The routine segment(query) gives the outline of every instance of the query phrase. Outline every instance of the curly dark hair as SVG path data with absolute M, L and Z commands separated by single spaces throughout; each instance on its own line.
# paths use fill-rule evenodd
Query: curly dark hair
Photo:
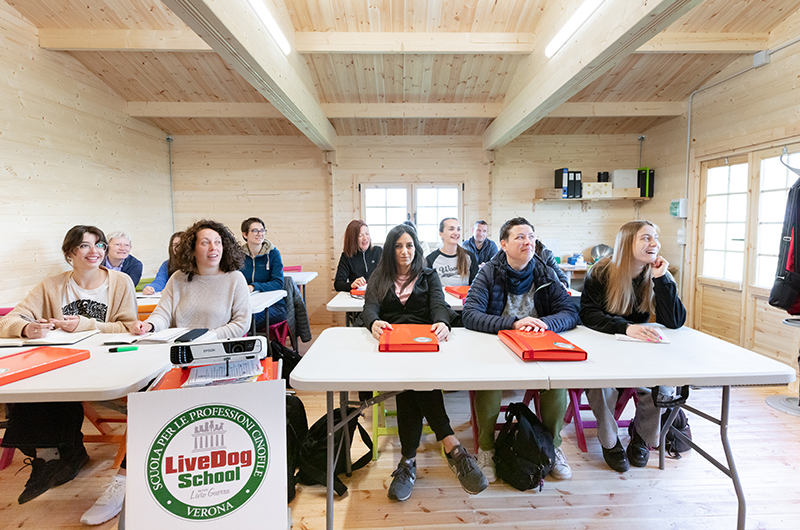
M 244 263 L 244 253 L 231 232 L 224 224 L 211 220 L 199 220 L 184 231 L 175 254 L 178 269 L 187 274 L 189 282 L 196 273 L 196 264 L 194 254 L 198 231 L 205 229 L 212 229 L 220 235 L 223 245 L 223 251 L 220 263 L 220 269 L 224 272 L 231 272 L 240 270 Z

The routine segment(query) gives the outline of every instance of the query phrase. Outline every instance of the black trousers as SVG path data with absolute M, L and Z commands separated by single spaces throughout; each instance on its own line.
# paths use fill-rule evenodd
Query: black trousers
M 83 443 L 83 436 L 81 432 L 84 414 L 82 404 L 78 402 L 52 402 L 48 403 L 17 403 L 9 406 L 8 424 L 1 446 L 18 448 L 22 452 L 28 456 L 35 456 L 35 448 L 58 448 L 66 452 Z
M 423 418 L 427 421 L 439 441 L 454 434 L 444 406 L 443 394 L 440 390 L 426 391 L 420 391 L 408 390 L 396 395 L 398 429 L 401 446 L 401 452 L 404 459 L 415 458 L 421 437 L 423 426 Z

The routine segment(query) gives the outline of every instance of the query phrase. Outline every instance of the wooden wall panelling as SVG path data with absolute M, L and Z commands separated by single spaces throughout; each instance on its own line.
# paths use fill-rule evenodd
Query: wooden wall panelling
M 46 276 L 68 269 L 60 249 L 65 232 L 75 224 L 93 224 L 108 232 L 122 230 L 130 233 L 133 240 L 133 254 L 144 263 L 144 276 L 152 276 L 167 256 L 167 240 L 172 231 L 167 144 L 160 130 L 127 116 L 124 101 L 68 54 L 43 50 L 38 47 L 36 28 L 6 3 L 0 3 L 1 44 L 0 67 L 7 81 L 0 88 L 0 149 L 3 153 L 0 181 L 0 228 L 5 235 L 0 246 L 0 305 L 11 305 L 22 299 L 30 289 Z
M 741 297 L 741 291 L 707 285 L 701 285 L 702 295 L 700 299 L 701 307 L 697 310 L 702 316 L 701 322 L 697 329 L 704 332 L 735 344 L 740 344 L 740 331 L 742 324 Z

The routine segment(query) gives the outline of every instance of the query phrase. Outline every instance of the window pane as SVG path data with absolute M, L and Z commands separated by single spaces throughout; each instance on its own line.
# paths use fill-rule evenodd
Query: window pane
M 437 208 L 433 207 L 419 207 L 417 211 L 417 221 L 418 225 L 428 224 L 429 225 L 436 225 L 438 233 L 438 227 L 439 221 Z
M 728 212 L 728 222 L 745 222 L 747 214 L 747 198 L 746 194 L 729 195 Z
M 387 197 L 387 206 L 401 207 L 405 208 L 407 204 L 407 198 L 408 194 L 406 188 L 401 188 L 397 189 L 386 189 Z
M 727 211 L 728 195 L 707 197 L 706 204 L 706 222 L 725 222 L 727 219 Z
M 748 164 L 739 164 L 730 166 L 730 180 L 729 193 L 743 193 L 747 191 L 748 175 Z
M 417 188 L 417 207 L 426 206 L 436 206 L 437 202 L 437 190 L 434 188 Z
M 719 278 L 723 277 L 724 267 L 724 252 L 704 250 L 703 269 L 703 275 L 706 276 Z
M 780 163 L 779 159 L 778 157 L 763 160 L 761 170 L 761 190 L 768 190 L 781 189 L 787 187 L 786 183 L 787 177 L 787 168 Z
M 438 243 L 440 239 L 438 235 L 438 225 L 420 225 L 418 228 L 418 236 L 423 240 L 431 244 L 431 250 L 437 248 Z
M 370 227 L 373 225 L 386 224 L 386 208 L 372 208 L 368 207 L 366 210 L 366 214 L 365 221 Z
M 727 246 L 727 250 L 739 251 L 743 252 L 745 243 L 745 223 L 729 223 L 727 233 L 728 237 Z
M 457 188 L 440 188 L 438 191 L 438 202 L 439 206 L 447 206 L 458 207 L 458 192 Z
M 726 225 L 723 223 L 706 223 L 705 231 L 704 248 L 710 250 L 725 250 L 726 236 Z
M 777 256 L 778 254 L 781 241 L 782 229 L 782 224 L 770 223 L 772 224 L 759 224 L 757 251 L 759 255 L 769 254 L 767 255 Z
M 380 225 L 374 226 L 370 225 L 370 231 L 373 245 L 382 246 L 385 244 L 385 241 L 388 230 L 386 225 Z
M 386 191 L 383 189 L 365 189 L 365 207 L 378 206 L 386 206 Z
M 407 209 L 404 207 L 400 208 L 386 208 L 386 223 L 392 225 L 396 225 L 400 224 L 406 220 Z
M 728 166 L 717 167 L 709 169 L 707 173 L 707 194 L 710 195 L 723 194 L 728 192 Z
M 758 256 L 756 263 L 756 272 L 755 285 L 762 287 L 771 288 L 773 284 L 775 276 L 778 261 L 777 257 L 765 256 Z
M 784 219 L 785 213 L 786 203 L 788 192 L 781 190 L 782 191 L 764 192 L 760 193 L 759 218 L 759 222 L 778 222 L 782 224 Z
M 742 281 L 743 273 L 744 253 L 737 253 L 727 252 L 725 262 L 725 272 L 724 279 L 734 281 Z
M 443 219 L 451 217 L 458 219 L 458 209 L 456 205 L 452 207 L 443 207 L 445 208 L 440 207 L 438 210 L 439 222 Z

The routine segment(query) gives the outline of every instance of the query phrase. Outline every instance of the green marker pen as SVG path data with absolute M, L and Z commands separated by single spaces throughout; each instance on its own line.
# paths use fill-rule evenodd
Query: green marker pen
M 120 347 L 110 348 L 109 351 L 114 353 L 119 352 L 123 352 L 139 350 L 137 346 L 126 346 L 124 347 Z

